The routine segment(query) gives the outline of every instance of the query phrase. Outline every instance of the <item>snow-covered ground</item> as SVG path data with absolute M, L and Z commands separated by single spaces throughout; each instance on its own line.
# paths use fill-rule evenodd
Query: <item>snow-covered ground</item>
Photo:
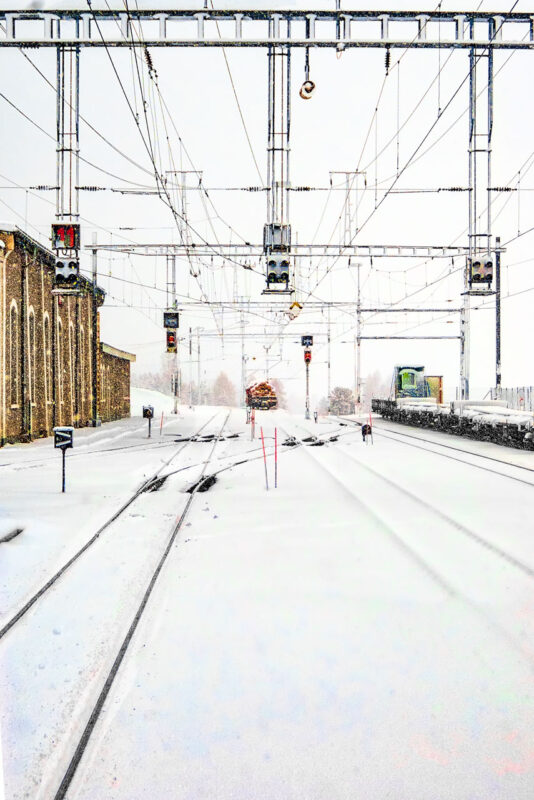
M 408 800 L 532 800 L 534 781 L 534 556 L 530 507 L 534 498 L 534 475 L 518 467 L 514 450 L 496 448 L 505 465 L 450 451 L 452 458 L 402 443 L 399 435 L 374 436 L 374 444 L 363 444 L 360 431 L 323 418 L 317 425 L 281 411 L 257 413 L 257 436 L 264 429 L 270 491 L 266 491 L 261 441 L 251 441 L 242 410 L 233 410 L 225 432 L 240 435 L 217 443 L 208 473 L 238 461 L 245 462 L 220 473 L 209 492 L 195 495 L 187 521 L 160 575 L 66 797 L 70 800 L 205 800 L 353 800 L 357 798 Z M 159 467 L 173 473 L 157 492 L 143 494 L 0 641 L 2 730 L 5 793 L 8 800 L 53 798 L 171 530 L 189 495 L 184 492 L 199 475 L 214 443 L 176 443 L 206 423 L 204 433 L 218 433 L 227 412 L 201 408 L 169 417 L 149 442 L 141 419 L 104 426 L 68 456 L 68 493 L 60 495 L 59 456 L 41 443 L 0 451 L 1 511 L 25 531 L 0 547 L 1 583 L 0 607 L 4 621 L 77 549 L 138 485 Z M 320 434 L 325 446 L 280 447 L 277 489 L 274 485 L 274 426 L 280 439 Z M 471 449 L 479 443 L 459 441 L 458 447 Z
M 401 438 L 407 439 L 416 437 L 426 444 L 435 443 L 450 448 L 459 448 L 464 452 L 486 457 L 513 464 L 527 467 L 534 470 L 534 451 L 527 451 L 496 444 L 491 442 L 480 441 L 440 431 L 413 426 L 406 425 L 383 419 L 378 415 L 372 414 L 372 420 L 375 436 L 395 433 Z M 368 421 L 368 417 L 364 415 L 352 415 L 338 419 L 354 420 L 361 423 Z
M 145 405 L 150 405 L 154 408 L 155 420 L 159 423 L 162 412 L 167 415 L 172 413 L 174 406 L 174 398 L 155 390 L 151 390 L 142 388 L 131 387 L 131 412 L 132 416 L 142 416 L 142 407 Z

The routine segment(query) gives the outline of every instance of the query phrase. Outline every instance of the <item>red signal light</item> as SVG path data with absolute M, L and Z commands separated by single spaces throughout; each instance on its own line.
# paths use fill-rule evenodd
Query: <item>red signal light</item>
M 305 363 L 310 363 L 312 355 L 311 350 L 305 350 L 304 353 L 304 359 Z
M 173 353 L 177 352 L 177 341 L 176 332 L 172 330 L 166 330 L 166 338 L 167 352 Z

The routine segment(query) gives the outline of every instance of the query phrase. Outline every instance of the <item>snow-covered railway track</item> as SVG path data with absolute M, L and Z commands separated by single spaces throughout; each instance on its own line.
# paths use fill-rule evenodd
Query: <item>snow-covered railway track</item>
M 0 629 L 0 641 L 58 581 L 99 538 L 101 534 L 105 531 L 123 515 L 125 511 L 131 507 L 133 503 L 161 477 L 161 473 L 178 457 L 183 453 L 194 437 L 198 437 L 201 433 L 215 418 L 218 414 L 214 414 L 200 427 L 192 437 L 173 452 L 167 460 L 129 496 L 126 500 L 66 562 L 18 609 Z
M 153 590 L 159 576 L 179 533 L 182 528 L 195 497 L 205 477 L 207 468 L 214 454 L 230 415 L 228 411 L 218 434 L 214 439 L 210 452 L 203 466 L 181 514 L 173 526 L 165 548 L 152 575 L 125 636 L 121 644 L 95 703 L 55 795 L 53 800 L 64 800 L 71 784 L 72 780 L 81 761 L 95 726 L 101 714 L 107 697 L 122 663 Z
M 414 503 L 442 521 L 452 528 L 491 553 L 519 570 L 530 579 L 534 579 L 534 567 L 508 552 L 443 511 L 434 504 L 429 502 L 420 496 L 354 456 L 332 443 L 331 446 L 346 459 L 357 465 L 361 469 L 372 475 L 409 499 Z M 508 478 L 512 476 L 496 472 L 498 476 Z M 532 486 L 527 480 L 519 482 Z M 309 430 L 299 426 L 304 430 L 311 435 Z M 471 466 L 469 462 L 461 462 Z M 327 467 L 321 464 L 328 471 Z
M 513 574 L 501 569 L 495 561 L 491 567 L 491 580 L 487 575 L 479 559 L 467 556 L 472 572 L 472 579 L 458 573 L 458 551 L 453 544 L 445 561 L 432 552 L 432 542 L 418 537 L 410 537 L 404 529 L 399 514 L 387 515 L 372 505 L 367 497 L 350 485 L 349 471 L 345 469 L 341 475 L 324 460 L 326 448 L 315 451 L 307 447 L 298 447 L 299 451 L 303 451 L 335 482 L 351 495 L 361 514 L 362 510 L 378 523 L 381 530 L 401 552 L 452 599 L 462 602 L 483 624 L 491 627 L 510 649 L 532 664 L 532 648 L 528 641 L 528 636 L 534 633 L 526 630 L 523 621 L 512 618 L 506 611 L 502 614 L 491 608 L 488 600 L 495 595 L 506 594 L 510 581 L 514 581 Z M 440 521 L 465 536 L 470 545 L 481 546 L 489 557 L 497 556 L 499 560 L 520 573 L 515 572 L 518 587 L 524 581 L 524 591 L 528 591 L 528 585 L 534 577 L 534 569 L 529 564 L 490 542 L 400 485 L 367 466 L 344 451 L 336 443 L 328 444 L 337 455 L 341 453 L 349 460 L 381 479 L 432 514 L 436 515 Z M 296 437 L 300 446 L 306 443 Z M 299 429 L 312 433 L 299 424 Z M 461 562 L 466 558 L 463 548 Z M 399 508 L 394 503 L 395 511 L 399 513 Z
M 384 438 L 394 441 L 399 444 L 425 451 L 472 467 L 481 470 L 527 485 L 534 487 L 534 480 L 528 480 L 503 471 L 492 469 L 486 465 L 461 458 L 432 448 L 436 447 L 456 451 L 472 458 L 494 462 L 504 465 L 512 471 L 519 470 L 529 473 L 534 473 L 534 469 L 523 465 L 516 464 L 484 454 L 476 453 L 471 450 L 456 447 L 432 440 L 379 426 L 374 422 L 373 427 L 373 432 Z M 425 447 L 412 441 L 409 442 L 397 437 L 403 437 L 430 445 L 432 447 Z M 346 422 L 358 426 L 360 425 L 353 420 L 341 417 Z
M 323 462 L 319 460 L 319 456 L 312 452 L 311 448 L 303 446 L 307 443 L 296 437 L 298 442 L 299 449 L 303 449 L 326 474 L 334 481 L 340 485 L 351 495 L 353 499 L 359 506 L 363 507 L 368 514 L 376 519 L 381 524 L 381 528 L 396 545 L 402 551 L 412 560 L 416 563 L 421 570 L 426 573 L 449 594 L 454 594 L 453 590 L 444 580 L 440 574 L 436 571 L 411 548 L 394 529 L 378 516 L 375 511 L 358 497 L 353 490 L 349 488 L 343 480 L 338 476 Z M 283 428 L 279 428 L 288 436 L 295 436 Z M 305 431 L 311 435 L 310 431 Z
M 195 497 L 215 458 L 217 445 L 223 440 L 230 412 L 219 413 L 214 438 L 205 444 L 202 460 L 185 468 L 193 471 L 189 480 L 177 482 L 170 477 L 162 491 L 142 495 L 134 513 L 126 515 L 114 530 L 115 535 L 101 540 L 75 569 L 69 571 L 47 596 L 47 602 L 38 603 L 1 643 L 4 745 L 13 756 L 10 760 L 10 782 L 5 787 L 12 797 L 31 796 L 36 800 L 67 797 L 70 784 L 96 724 L 102 713 L 105 700 L 128 650 L 129 645 L 168 557 L 173 550 Z M 21 736 L 20 724 L 25 715 L 25 704 L 30 696 L 35 710 L 35 724 Z
M 93 449 L 80 449 L 69 452 L 68 459 L 84 457 L 88 455 L 96 455 L 114 453 L 130 450 L 148 449 L 153 450 L 170 447 L 170 442 L 163 442 L 155 440 L 151 442 L 147 441 L 139 442 L 138 444 L 120 445 L 113 447 Z M 39 459 L 25 460 L 0 464 L 0 468 L 10 468 L 16 471 L 20 471 L 28 469 L 33 469 L 49 462 L 58 462 L 57 452 L 52 455 L 48 456 Z

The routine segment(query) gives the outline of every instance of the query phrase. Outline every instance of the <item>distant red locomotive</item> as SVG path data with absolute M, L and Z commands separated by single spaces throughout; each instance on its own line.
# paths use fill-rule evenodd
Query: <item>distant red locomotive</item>
M 262 382 L 251 386 L 246 389 L 246 397 L 247 407 L 256 409 L 267 410 L 277 408 L 277 396 L 272 386 L 266 382 Z

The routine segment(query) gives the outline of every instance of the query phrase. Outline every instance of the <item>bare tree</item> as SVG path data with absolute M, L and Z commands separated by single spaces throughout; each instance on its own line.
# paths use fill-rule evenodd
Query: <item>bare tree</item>
M 156 390 L 168 395 L 172 393 L 173 361 L 163 356 L 161 362 L 161 366 L 159 371 L 134 374 L 133 378 L 133 382 L 137 387 Z
M 338 386 L 332 390 L 330 398 L 330 407 L 331 413 L 341 415 L 354 413 L 354 398 L 352 390 L 348 388 Z
M 226 373 L 221 372 L 213 383 L 211 394 L 211 403 L 214 405 L 219 405 L 232 406 L 236 404 L 236 390 L 234 384 L 231 382 Z

